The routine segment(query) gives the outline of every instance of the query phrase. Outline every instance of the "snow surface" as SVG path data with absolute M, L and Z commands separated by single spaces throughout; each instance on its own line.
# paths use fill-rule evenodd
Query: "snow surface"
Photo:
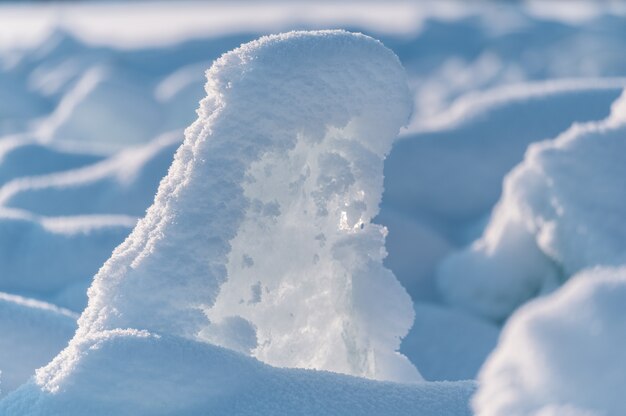
M 273 365 L 333 370 L 372 378 L 409 381 L 420 377 L 407 359 L 395 351 L 412 324 L 413 312 L 410 299 L 391 272 L 383 268 L 385 229 L 368 221 L 376 213 L 382 190 L 382 163 L 400 126 L 409 119 L 410 99 L 402 67 L 392 53 L 370 38 L 339 32 L 298 32 L 257 40 L 221 57 L 208 72 L 207 97 L 201 103 L 198 120 L 187 130 L 186 138 L 144 219 L 98 273 L 90 290 L 90 302 L 81 319 L 79 334 L 115 328 L 134 328 L 188 337 L 197 336 L 251 354 Z
M 0 358 L 0 397 L 15 389 L 25 382 L 33 375 L 35 370 L 49 362 L 67 343 L 72 337 L 76 329 L 76 315 L 70 312 L 46 303 L 0 292 Z
M 572 275 L 583 269 L 600 265 L 616 266 L 626 263 L 626 228 L 622 217 L 626 211 L 626 189 L 623 182 L 626 172 L 623 156 L 626 152 L 626 92 L 613 104 L 610 116 L 602 121 L 574 125 L 555 139 L 531 145 L 524 160 L 505 179 L 503 196 L 496 207 L 482 237 L 466 249 L 445 259 L 440 268 L 439 283 L 448 301 L 495 320 L 503 320 L 519 306 L 534 296 L 553 290 Z
M 413 415 L 472 415 L 467 403 L 476 386 L 473 382 L 402 384 L 375 381 L 322 371 L 275 368 L 230 350 L 177 337 L 160 336 L 137 330 L 109 330 L 83 337 L 79 344 L 74 343 L 44 370 L 39 370 L 35 379 L 0 401 L 0 413 L 10 415 L 64 416 L 95 415 L 257 415 Z
M 80 313 L 87 303 L 86 290 L 100 267 L 145 213 L 181 139 L 180 130 L 191 123 L 203 92 L 204 72 L 219 55 L 261 35 L 296 29 L 351 28 L 381 39 L 399 58 L 406 70 L 414 108 L 409 126 L 403 129 L 384 163 L 385 189 L 375 223 L 388 227 L 383 265 L 393 271 L 414 301 L 415 322 L 399 348 L 427 380 L 453 380 L 473 377 L 496 341 L 499 325 L 519 303 L 535 296 L 519 290 L 517 283 L 535 285 L 544 278 L 522 274 L 543 270 L 530 268 L 533 251 L 542 265 L 547 257 L 558 271 L 555 289 L 578 269 L 565 273 L 562 264 L 576 263 L 579 248 L 581 262 L 587 262 L 593 242 L 569 230 L 544 247 L 533 232 L 506 236 L 508 248 L 516 247 L 503 272 L 490 275 L 498 286 L 473 288 L 494 295 L 493 288 L 503 288 L 508 299 L 495 315 L 471 299 L 469 307 L 440 294 L 436 275 L 443 261 L 483 235 L 495 204 L 503 199 L 503 178 L 522 160 L 528 145 L 558 136 L 574 123 L 582 124 L 607 118 L 611 104 L 626 86 L 626 31 L 624 6 L 618 3 L 577 1 L 471 2 L 440 0 L 429 2 L 306 2 L 163 2 L 1 3 L 0 8 L 0 196 L 0 291 L 45 301 Z M 27 313 L 32 325 L 20 330 L 11 323 L 19 315 L 14 307 L 0 310 L 0 319 L 17 331 L 0 331 L 0 341 L 21 346 L 4 355 L 13 363 L 32 363 L 15 371 L 0 358 L 0 387 L 3 395 L 17 387 L 40 362 L 62 348 L 61 337 L 19 338 L 18 334 L 34 334 L 54 319 L 49 313 Z M 414 385 L 415 398 L 438 414 L 464 414 L 472 384 Z M 253 355 L 257 331 L 243 319 L 221 316 L 232 313 L 223 307 L 212 312 L 223 322 L 203 331 L 203 337 Z M 232 291 L 221 303 L 245 299 L 235 312 L 243 313 L 267 300 L 257 279 L 241 286 L 241 297 Z M 229 264 L 267 269 L 272 261 L 242 256 Z M 581 403 L 562 404 L 542 411 L 565 415 Z M 294 234 L 277 234 L 290 249 L 302 246 Z M 577 215 L 582 227 L 595 227 L 597 215 Z M 279 189 L 276 175 L 290 170 L 281 164 L 272 176 L 271 193 Z M 596 202 L 585 201 L 586 212 L 610 200 L 601 194 Z M 43 396 L 35 380 L 26 389 L 30 398 Z M 567 192 L 569 202 L 579 202 L 580 196 L 566 189 L 549 191 L 555 195 Z M 205 344 L 160 334 L 178 344 L 189 343 L 204 349 Z M 610 247 L 626 253 L 623 236 L 618 235 Z M 522 201 L 541 217 L 551 220 L 535 202 Z M 616 190 L 610 197 L 623 194 L 608 174 L 603 176 Z M 72 400 L 69 396 L 56 395 L 41 402 Z M 296 255 L 285 268 L 299 268 Z M 313 401 L 306 409 L 323 406 L 322 399 Z M 318 308 L 313 316 L 320 318 L 330 315 Z M 269 399 L 248 394 L 269 407 Z M 173 357 L 155 354 L 163 364 Z M 347 405 L 357 408 L 356 393 Z M 273 397 L 272 406 L 288 406 Z M 151 375 L 160 369 L 142 366 Z M 11 400 L 11 406 L 21 406 L 22 400 Z M 270 238 L 257 241 L 258 250 Z M 7 384 L 20 370 L 18 381 Z M 479 270 L 467 265 L 469 275 Z M 519 272 L 512 266 L 519 259 Z M 264 275 L 263 282 L 276 280 Z
M 503 415 L 563 415 L 567 416 L 594 415 L 618 416 L 626 413 L 626 405 L 622 391 L 626 362 L 626 352 L 623 347 L 626 336 L 626 325 L 623 318 L 626 307 L 626 267 L 587 269 L 573 277 L 562 289 L 550 296 L 539 299 L 521 308 L 507 323 L 498 346 L 481 370 L 479 390 L 472 403 L 478 416 Z
M 193 339 L 202 339 L 253 355 L 274 365 L 326 369 L 376 379 L 420 381 L 419 372 L 396 350 L 413 320 L 411 300 L 390 271 L 383 268 L 385 229 L 368 221 L 376 213 L 382 190 L 382 161 L 403 122 L 409 120 L 410 100 L 402 67 L 393 53 L 372 38 L 341 31 L 297 32 L 261 38 L 222 56 L 207 73 L 207 96 L 201 103 L 198 120 L 186 131 L 186 138 L 146 215 L 95 277 L 89 292 L 89 304 L 79 320 L 79 328 L 67 348 L 37 373 L 35 379 L 0 402 L 0 410 L 14 414 L 193 414 L 209 411 L 224 414 L 249 414 L 251 403 L 256 414 L 381 413 L 408 414 L 420 408 L 432 415 L 440 412 L 467 413 L 467 396 L 474 384 L 429 385 L 373 384 L 344 378 L 313 373 L 280 370 Z M 294 260 L 298 272 L 272 261 L 277 250 Z M 249 286 L 251 298 L 240 301 L 232 296 L 241 296 Z M 290 233 L 298 236 L 286 246 L 279 245 Z M 259 115 L 258 101 L 273 103 Z M 308 100 L 293 100 L 293 91 L 301 91 Z M 262 403 L 282 389 L 281 400 Z M 312 391 L 311 397 L 300 394 L 306 387 Z M 311 271 L 301 268 L 309 261 Z M 324 390 L 336 392 L 326 398 Z M 245 126 L 239 120 L 254 120 Z

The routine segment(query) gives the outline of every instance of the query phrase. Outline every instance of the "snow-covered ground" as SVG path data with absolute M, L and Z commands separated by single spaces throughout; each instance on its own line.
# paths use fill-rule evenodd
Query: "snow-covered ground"
M 0 4 L 0 415 L 161 414 L 165 415 L 234 414 L 623 415 L 626 410 L 615 386 L 625 385 L 624 326 L 619 317 L 625 312 L 626 212 L 626 6 L 620 2 L 554 1 L 514 2 L 180 2 Z M 337 28 L 360 32 L 382 42 L 344 32 L 299 33 L 256 41 L 213 61 L 244 43 L 272 33 Z

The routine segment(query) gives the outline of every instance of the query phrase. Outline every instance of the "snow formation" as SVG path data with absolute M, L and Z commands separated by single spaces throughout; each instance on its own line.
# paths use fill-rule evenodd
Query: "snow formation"
M 498 346 L 484 366 L 479 377 L 480 388 L 472 401 L 477 416 L 516 416 L 535 415 L 558 416 L 624 415 L 626 410 L 622 387 L 626 381 L 626 325 L 623 318 L 626 311 L 626 267 L 588 269 L 575 276 L 557 292 L 526 305 L 513 315 L 504 329 Z
M 186 138 L 145 217 L 97 274 L 89 292 L 89 304 L 79 320 L 79 327 L 70 345 L 47 366 L 37 371 L 36 378 L 0 404 L 2 410 L 26 415 L 67 413 L 73 409 L 110 414 L 172 414 L 213 410 L 246 414 L 238 400 L 226 399 L 235 390 L 245 393 L 259 368 L 268 373 L 257 382 L 277 384 L 294 398 L 301 387 L 331 376 L 295 371 L 286 373 L 198 341 L 207 341 L 247 353 L 276 366 L 324 369 L 376 379 L 418 382 L 420 373 L 396 350 L 413 321 L 412 302 L 392 273 L 383 267 L 385 228 L 370 223 L 381 199 L 383 161 L 400 126 L 407 122 L 411 106 L 403 70 L 394 54 L 372 38 L 340 31 L 296 32 L 262 38 L 224 55 L 208 70 L 207 96 L 201 103 L 198 120 L 186 131 Z M 377 407 L 394 404 L 398 414 L 406 413 L 420 389 L 379 384 L 393 393 L 364 408 L 363 414 L 376 414 Z M 341 402 L 324 401 L 330 413 L 347 413 L 351 400 L 370 384 L 337 378 Z M 440 405 L 462 408 L 471 384 L 446 386 L 457 394 L 457 399 Z M 161 396 L 167 405 L 144 398 Z
M 446 299 L 450 302 L 495 320 L 503 320 L 522 303 L 539 294 L 549 292 L 580 270 L 598 265 L 615 266 L 626 263 L 626 226 L 622 218 L 626 210 L 626 188 L 623 180 L 626 176 L 626 165 L 623 160 L 626 149 L 626 93 L 612 105 L 611 115 L 603 121 L 575 125 L 555 139 L 531 145 L 523 162 L 510 173 L 505 180 L 503 194 L 482 237 L 465 250 L 450 256 L 442 264 L 439 271 L 439 284 Z

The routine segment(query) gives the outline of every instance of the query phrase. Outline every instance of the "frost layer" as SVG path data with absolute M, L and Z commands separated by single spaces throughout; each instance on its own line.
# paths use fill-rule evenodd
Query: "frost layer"
M 421 377 L 405 357 L 396 352 L 414 317 L 410 298 L 390 271 L 383 267 L 385 228 L 370 223 L 381 199 L 383 160 L 400 128 L 409 118 L 411 101 L 403 69 L 393 53 L 369 37 L 338 31 L 311 32 L 298 32 L 262 38 L 221 57 L 208 72 L 207 97 L 201 102 L 198 120 L 186 131 L 186 137 L 146 216 L 102 268 L 89 291 L 90 302 L 81 319 L 77 337 L 103 330 L 129 328 L 204 340 L 249 353 L 272 365 L 324 369 L 377 379 L 416 381 Z
M 587 270 L 576 276 L 552 296 L 540 299 L 524 307 L 512 316 L 504 330 L 499 344 L 481 371 L 479 390 L 473 401 L 478 416 L 557 415 L 603 415 L 614 416 L 626 414 L 626 403 L 623 396 L 623 387 L 626 382 L 626 325 L 623 318 L 626 311 L 626 267 L 616 269 L 602 268 Z
M 612 105 L 611 115 L 603 121 L 575 125 L 554 140 L 531 145 L 523 162 L 505 179 L 503 194 L 482 237 L 466 250 L 451 256 L 442 264 L 439 275 L 439 284 L 446 298 L 451 302 L 496 320 L 504 319 L 519 305 L 538 294 L 547 292 L 559 286 L 561 282 L 582 269 L 599 265 L 615 266 L 626 263 L 626 223 L 623 216 L 626 211 L 626 165 L 623 158 L 626 153 L 626 93 Z

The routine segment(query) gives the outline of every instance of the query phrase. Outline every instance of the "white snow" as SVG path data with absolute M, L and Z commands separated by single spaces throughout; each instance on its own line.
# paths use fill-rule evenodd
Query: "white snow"
M 36 369 L 46 364 L 63 348 L 72 337 L 76 329 L 76 316 L 70 312 L 46 303 L 0 292 L 0 348 L 0 397 L 4 396 L 26 382 L 33 374 Z
M 130 328 L 194 337 L 202 330 L 200 338 L 247 352 L 273 365 L 326 369 L 378 379 L 419 380 L 419 375 L 405 357 L 396 352 L 401 337 L 407 333 L 414 318 L 410 299 L 393 275 L 383 267 L 385 229 L 368 222 L 376 213 L 382 189 L 382 161 L 401 125 L 409 120 L 410 100 L 403 71 L 395 55 L 370 38 L 339 32 L 294 33 L 253 41 L 219 59 L 208 72 L 207 97 L 202 101 L 198 119 L 187 131 L 186 138 L 144 219 L 98 274 L 90 291 L 90 304 L 82 316 L 79 334 L 107 329 Z
M 419 406 L 419 396 L 439 395 L 440 388 L 431 385 L 432 393 L 402 385 L 355 383 L 337 376 L 321 384 L 316 373 L 284 373 L 237 354 L 232 354 L 192 339 L 205 339 L 246 353 L 251 347 L 255 356 L 274 365 L 333 370 L 375 379 L 419 381 L 419 372 L 396 349 L 414 319 L 410 298 L 389 270 L 383 267 L 385 229 L 368 221 L 376 214 L 382 191 L 382 161 L 401 125 L 409 119 L 410 101 L 403 70 L 393 53 L 371 38 L 341 31 L 297 32 L 263 38 L 222 56 L 208 72 L 207 96 L 201 103 L 198 120 L 187 130 L 185 140 L 144 219 L 99 271 L 89 291 L 89 302 L 70 345 L 36 375 L 35 379 L 0 403 L 0 410 L 23 415 L 87 412 L 91 414 L 175 414 L 211 411 L 226 414 L 248 414 L 244 397 L 252 392 L 256 411 L 307 414 L 321 391 L 338 389 L 339 402 L 325 396 L 321 408 L 336 415 L 362 408 L 364 414 L 376 414 L 391 405 L 399 415 Z M 466 396 L 473 384 L 443 385 L 458 397 L 425 408 L 431 415 L 451 405 L 455 413 L 466 413 Z M 285 397 L 264 409 L 262 401 L 277 388 L 286 389 Z M 304 400 L 299 391 L 313 383 L 314 396 L 293 408 L 289 396 Z M 365 387 L 379 396 L 372 404 L 363 401 Z M 259 370 L 268 374 L 258 377 L 265 387 L 249 389 Z M 249 286 L 251 298 L 239 300 Z M 294 90 L 304 94 L 294 101 Z M 271 103 L 262 111 L 259 103 Z M 237 400 L 227 399 L 236 392 Z
M 76 324 L 71 314 L 83 311 L 93 276 L 146 212 L 203 95 L 206 69 L 222 54 L 265 34 L 304 29 L 349 28 L 382 40 L 404 66 L 411 96 L 395 108 L 386 100 L 362 108 L 373 114 L 345 126 L 339 121 L 355 115 L 346 97 L 388 97 L 396 70 L 341 71 L 355 55 L 347 52 L 325 71 L 319 52 L 293 60 L 273 60 L 268 70 L 257 61 L 221 66 L 220 77 L 226 68 L 251 68 L 235 86 L 255 98 L 244 101 L 226 82 L 216 129 L 191 132 L 195 157 L 178 156 L 190 179 L 183 182 L 205 192 L 199 200 L 182 184 L 167 201 L 195 202 L 193 216 L 177 202 L 151 215 L 181 234 L 166 248 L 158 231 L 145 237 L 156 245 L 128 248 L 146 253 L 105 284 L 110 267 L 99 274 L 99 302 L 116 297 L 100 331 L 87 319 L 68 350 L 0 404 L 0 414 L 108 414 L 204 414 L 208 408 L 219 414 L 466 414 L 475 383 L 389 384 L 316 371 L 279 369 L 267 365 L 321 368 L 393 380 L 417 380 L 416 366 L 426 381 L 474 378 L 513 310 L 535 297 L 556 290 L 573 275 L 596 265 L 623 267 L 626 250 L 621 159 L 625 109 L 611 105 L 626 87 L 626 8 L 618 2 L 527 0 L 520 2 L 403 1 L 287 2 L 148 2 L 0 3 L 0 293 L 0 346 L 0 391 L 9 394 L 64 347 Z M 533 365 L 490 378 L 479 410 L 508 415 L 505 409 L 542 414 L 601 414 L 609 408 L 591 403 L 578 386 L 589 379 L 604 384 L 592 367 L 588 377 L 548 353 L 548 366 Z M 530 363 L 532 351 L 517 351 L 515 345 L 532 345 L 535 351 L 549 351 L 560 340 L 525 331 L 500 352 L 509 369 L 518 355 Z M 335 102 L 308 110 L 298 135 L 290 117 L 331 89 L 317 83 L 301 85 L 300 73 L 330 82 L 355 73 L 337 87 Z M 338 92 L 360 85 L 372 74 L 384 91 Z M 359 141 L 346 140 L 352 127 L 384 127 L 384 133 L 357 134 Z M 290 73 L 288 80 L 257 76 L 258 70 Z M 559 343 L 557 347 L 583 361 L 580 349 Z M 414 114 L 392 146 L 397 127 L 406 122 L 411 100 Z M 187 238 L 210 230 L 201 243 L 189 244 Z M 146 296 L 121 294 L 124 288 L 145 290 Z M 170 252 L 185 253 L 178 259 L 156 259 Z M 210 267 L 209 287 L 197 276 Z M 538 378 L 547 382 L 542 391 L 530 388 Z M 352 339 L 379 351 L 368 355 Z M 247 88 L 263 77 L 265 90 Z M 619 271 L 581 272 L 601 277 Z M 251 143 L 239 153 L 231 143 Z M 588 289 L 588 303 L 596 302 L 596 291 Z M 393 271 L 410 296 L 410 300 L 388 270 Z M 567 388 L 582 398 L 565 399 Z M 379 182 L 384 159 L 384 194 Z M 534 328 L 549 317 L 532 318 Z M 270 146 L 284 136 L 280 151 Z M 193 291 L 193 308 L 184 300 Z M 229 129 L 223 115 L 233 115 Z
M 626 413 L 626 405 L 621 387 L 626 379 L 626 351 L 623 347 L 626 339 L 626 325 L 623 318 L 626 308 L 626 268 L 590 268 L 573 277 L 561 290 L 550 296 L 539 299 L 521 308 L 507 323 L 498 346 L 481 371 L 479 389 L 472 403 L 478 416 L 557 415 L 573 416 L 582 415 L 620 415 Z
M 626 172 L 623 156 L 626 152 L 626 93 L 612 105 L 611 115 L 603 121 L 574 125 L 555 139 L 531 145 L 523 162 L 512 171 L 505 180 L 502 199 L 498 203 L 482 237 L 465 250 L 447 258 L 441 265 L 439 283 L 448 301 L 496 320 L 502 320 L 524 302 L 539 294 L 551 291 L 570 276 L 585 268 L 601 265 L 618 265 L 626 263 L 626 229 L 623 218 L 626 207 L 626 189 L 623 182 Z
M 235 352 L 215 346 L 171 336 L 160 336 L 137 330 L 112 330 L 90 335 L 63 352 L 46 370 L 39 370 L 35 379 L 0 402 L 0 413 L 9 415 L 65 416 L 104 415 L 222 415 L 226 416 L 261 415 L 372 415 L 448 415 L 471 416 L 468 401 L 475 388 L 474 382 L 406 384 L 386 383 L 321 371 L 275 368 Z

